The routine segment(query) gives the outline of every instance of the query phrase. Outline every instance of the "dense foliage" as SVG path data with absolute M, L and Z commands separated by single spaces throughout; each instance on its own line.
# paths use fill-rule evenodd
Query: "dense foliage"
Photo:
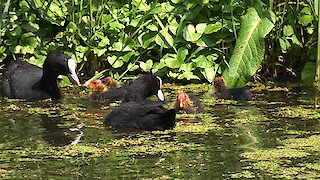
M 53 0 L 45 1 L 33 0 L 9 1 L 1 1 L 2 12 L 0 48 L 1 55 L 1 61 L 12 56 L 15 58 L 21 55 L 31 63 L 41 65 L 44 59 L 49 52 L 56 50 L 64 51 L 81 63 L 79 70 L 89 77 L 100 71 L 119 79 L 125 75 L 149 72 L 174 80 L 196 80 L 212 82 L 217 73 L 221 74 L 228 67 L 230 58 L 242 62 L 242 58 L 231 58 L 234 46 L 240 31 L 240 20 L 247 12 L 248 8 L 252 7 L 258 12 L 266 13 L 268 9 L 276 14 L 275 22 L 270 21 L 276 25 L 269 36 L 266 63 L 274 68 L 279 66 L 300 71 L 302 70 L 301 63 L 306 64 L 306 59 L 300 62 L 301 57 L 315 58 L 315 48 L 313 35 L 316 24 L 313 9 L 307 3 L 264 4 L 258 1 L 259 6 L 248 1 L 210 0 L 183 0 L 159 1 L 135 0 L 131 1 L 77 0 Z M 256 60 L 255 67 L 251 68 L 250 77 L 258 69 L 264 54 Z M 258 46 L 258 51 L 263 52 L 265 48 Z M 239 74 L 232 78 L 239 78 Z M 269 73 L 271 67 L 267 66 Z M 247 77 L 242 81 L 248 81 Z M 304 47 L 309 48 L 306 52 Z

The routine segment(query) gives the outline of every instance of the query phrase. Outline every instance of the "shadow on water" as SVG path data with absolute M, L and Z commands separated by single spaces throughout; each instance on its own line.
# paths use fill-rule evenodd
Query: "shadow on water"
M 0 142 L 0 176 L 6 178 L 24 178 L 29 177 L 40 178 L 89 178 L 118 179 L 155 178 L 168 179 L 172 178 L 187 179 L 205 179 L 209 177 L 217 179 L 234 178 L 279 178 L 296 177 L 291 174 L 287 176 L 280 176 L 276 174 L 288 175 L 282 172 L 274 171 L 269 165 L 264 165 L 265 162 L 276 164 L 279 162 L 288 166 L 300 166 L 305 169 L 309 169 L 301 163 L 308 157 L 303 156 L 293 159 L 281 151 L 282 156 L 276 155 L 270 157 L 281 157 L 281 160 L 270 158 L 266 160 L 262 158 L 264 154 L 276 152 L 280 149 L 285 150 L 289 146 L 284 144 L 289 140 L 309 138 L 319 135 L 320 125 L 318 119 L 318 110 L 312 110 L 314 95 L 314 89 L 298 86 L 277 90 L 271 89 L 253 90 L 254 100 L 248 103 L 244 103 L 232 101 L 216 100 L 211 97 L 210 85 L 180 86 L 174 86 L 166 85 L 164 91 L 170 103 L 175 99 L 175 93 L 183 89 L 187 92 L 195 92 L 199 96 L 204 107 L 204 111 L 199 114 L 188 114 L 177 115 L 177 124 L 173 130 L 161 131 L 138 131 L 116 130 L 103 126 L 104 116 L 119 104 L 114 103 L 109 106 L 93 106 L 87 103 L 87 90 L 83 88 L 73 88 L 67 87 L 63 89 L 65 97 L 61 102 L 53 103 L 35 103 L 15 101 L 2 99 L 0 117 L 0 131 L 1 135 Z M 294 151 L 304 151 L 298 148 L 291 148 L 289 152 Z M 315 156 L 309 156 L 316 161 Z M 308 163 L 313 162 L 309 158 Z M 266 166 L 271 168 L 262 169 Z

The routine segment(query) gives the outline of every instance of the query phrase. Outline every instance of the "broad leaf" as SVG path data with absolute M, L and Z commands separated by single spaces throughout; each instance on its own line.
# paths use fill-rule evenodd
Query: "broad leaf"
M 247 12 L 241 19 L 241 24 L 239 36 L 236 43 L 232 56 L 229 62 L 229 68 L 224 71 L 223 74 L 228 86 L 233 87 L 242 87 L 250 80 L 251 76 L 255 74 L 261 63 L 263 59 L 265 50 L 265 46 L 264 37 L 271 31 L 274 26 L 274 14 L 271 12 L 261 12 L 261 9 L 249 8 Z
M 183 36 L 186 41 L 187 41 L 195 42 L 196 41 L 200 38 L 202 34 L 201 33 L 197 33 L 195 27 L 191 24 L 190 24 L 184 29 Z M 201 27 L 198 28 L 201 29 Z M 204 32 L 204 29 L 203 30 Z
M 310 83 L 314 82 L 315 78 L 316 70 L 316 66 L 315 62 L 307 62 L 302 71 L 301 76 L 302 81 L 306 83 Z
M 140 67 L 143 71 L 147 72 L 148 71 L 152 68 L 153 64 L 153 61 L 151 60 L 149 60 L 145 62 L 140 62 Z

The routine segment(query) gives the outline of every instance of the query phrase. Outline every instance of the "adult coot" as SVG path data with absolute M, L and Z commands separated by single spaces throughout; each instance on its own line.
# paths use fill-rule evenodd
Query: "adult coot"
M 229 88 L 229 90 L 226 86 L 225 79 L 224 81 L 223 77 L 216 77 L 214 80 L 214 89 L 215 95 L 217 98 L 229 100 L 246 101 L 252 100 L 251 99 L 251 95 L 249 91 L 245 89 L 241 88 Z
M 128 129 L 150 130 L 165 130 L 172 129 L 175 125 L 175 109 L 168 110 L 163 107 L 162 108 L 163 102 L 145 101 L 141 101 L 137 102 L 131 102 L 123 103 L 106 116 L 104 123 L 117 129 L 130 128 Z
M 142 101 L 146 99 L 148 97 L 152 95 L 157 95 L 159 99 L 159 100 L 164 101 L 164 97 L 162 92 L 161 89 L 162 82 L 161 78 L 150 74 L 147 74 L 143 75 L 137 79 L 128 87 L 126 97 L 125 95 L 124 102 L 137 101 Z
M 61 98 L 61 93 L 58 86 L 57 79 L 58 75 L 66 75 L 74 84 L 81 85 L 75 71 L 76 67 L 76 62 L 69 56 L 63 53 L 59 52 L 55 52 L 48 55 L 44 62 L 42 69 L 34 65 L 23 62 L 16 62 L 9 64 L 8 71 L 4 74 L 2 84 L 2 95 L 9 98 L 21 99 L 25 99 L 29 101 L 33 101 L 42 100 L 50 98 L 53 100 Z
M 174 104 L 175 110 L 176 108 L 176 113 L 181 114 L 185 114 L 198 113 L 202 111 L 203 110 L 202 106 L 200 102 L 196 96 L 190 96 L 187 94 L 183 92 L 179 92 L 176 98 L 176 100 Z

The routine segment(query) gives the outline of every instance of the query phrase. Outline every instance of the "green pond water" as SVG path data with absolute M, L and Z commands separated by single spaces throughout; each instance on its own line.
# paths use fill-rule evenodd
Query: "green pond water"
M 241 179 L 249 178 L 256 179 L 315 179 L 320 178 L 320 125 L 319 120 L 320 110 L 314 108 L 315 91 L 311 88 L 295 84 L 288 86 L 271 84 L 267 85 L 255 85 L 249 86 L 255 100 L 248 103 L 238 103 L 234 101 L 215 100 L 212 96 L 212 86 L 208 84 L 180 86 L 165 84 L 163 90 L 169 103 L 173 101 L 177 92 L 182 91 L 196 95 L 200 98 L 204 108 L 203 113 L 192 115 L 177 115 L 177 124 L 173 130 L 161 131 L 126 132 L 117 131 L 103 125 L 104 116 L 119 104 L 114 103 L 109 106 L 94 106 L 89 104 L 87 100 L 88 90 L 84 87 L 63 87 L 64 99 L 57 103 L 45 102 L 23 102 L 15 100 L 1 99 L 0 126 L 0 178 L 5 179 L 91 179 L 95 178 L 106 179 Z

